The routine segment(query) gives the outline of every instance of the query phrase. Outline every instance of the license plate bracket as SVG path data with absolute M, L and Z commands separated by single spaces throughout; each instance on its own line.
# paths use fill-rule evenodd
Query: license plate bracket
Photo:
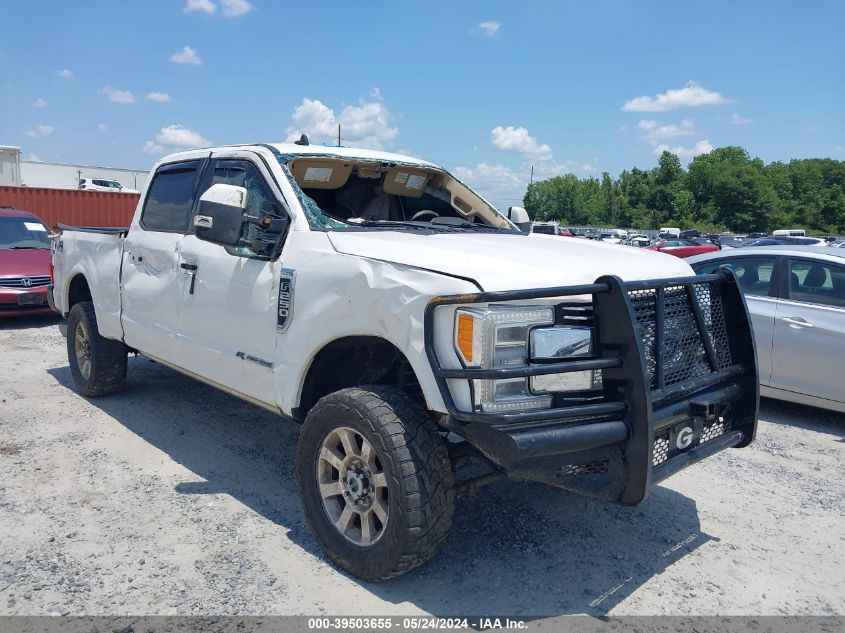
M 40 293 L 30 292 L 18 295 L 17 302 L 19 306 L 40 306 L 46 304 L 45 297 Z
M 698 444 L 703 433 L 704 429 L 704 420 L 701 418 L 691 418 L 671 426 L 669 434 L 669 441 L 671 450 L 682 452 Z

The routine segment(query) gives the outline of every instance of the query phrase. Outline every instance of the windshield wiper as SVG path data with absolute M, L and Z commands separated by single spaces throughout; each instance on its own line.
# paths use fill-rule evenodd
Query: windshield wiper
M 48 249 L 51 247 L 47 246 L 11 246 L 10 249 L 34 249 L 32 250 L 41 249 Z
M 359 222 L 347 222 L 352 226 L 374 227 L 395 228 L 406 228 L 427 230 L 431 230 L 432 227 L 427 223 L 407 221 L 373 220 L 364 219 Z
M 502 231 L 506 231 L 510 232 L 510 229 L 507 229 L 485 224 L 472 222 L 463 218 L 443 217 L 439 217 L 431 220 L 430 223 L 434 225 L 443 226 L 447 226 L 451 228 L 481 230 Z

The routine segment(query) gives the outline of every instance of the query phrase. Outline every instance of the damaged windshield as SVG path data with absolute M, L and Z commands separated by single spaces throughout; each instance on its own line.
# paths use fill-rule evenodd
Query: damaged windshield
M 432 166 L 309 154 L 305 155 L 280 155 L 279 159 L 312 227 L 319 229 L 424 229 L 436 231 L 482 230 L 514 232 L 512 225 L 482 198 L 448 173 Z

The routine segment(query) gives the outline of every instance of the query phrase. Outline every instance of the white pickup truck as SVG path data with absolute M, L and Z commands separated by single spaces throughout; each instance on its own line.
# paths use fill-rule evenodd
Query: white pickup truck
M 727 448 L 747 445 L 755 436 L 758 400 L 755 354 L 746 307 L 730 269 L 696 277 L 681 259 L 628 247 L 524 233 L 466 185 L 436 165 L 409 156 L 355 149 L 312 146 L 304 139 L 297 144 L 232 146 L 191 151 L 166 157 L 156 164 L 128 229 L 63 228 L 54 241 L 54 279 L 49 301 L 64 316 L 70 369 L 79 393 L 91 397 L 118 391 L 126 379 L 128 354 L 138 353 L 302 424 L 296 464 L 303 510 L 317 540 L 331 559 L 358 577 L 377 581 L 402 573 L 428 560 L 449 529 L 456 497 L 499 477 L 538 481 L 605 500 L 635 505 L 645 498 L 651 486 L 685 466 Z M 475 475 L 461 478 L 457 470 L 473 461 Z

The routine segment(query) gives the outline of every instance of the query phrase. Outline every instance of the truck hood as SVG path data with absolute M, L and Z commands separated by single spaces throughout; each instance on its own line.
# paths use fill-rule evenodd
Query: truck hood
M 626 281 L 694 275 L 691 267 L 678 257 L 631 247 L 557 236 L 478 233 L 445 233 L 423 234 L 406 231 L 377 231 L 364 232 L 330 232 L 329 237 L 334 248 L 340 253 L 406 265 L 473 280 L 485 291 L 515 290 L 592 283 L 602 275 L 616 275 Z
M 50 275 L 51 251 L 48 247 L 44 249 L 0 249 L 0 277 L 11 276 L 23 276 Z

